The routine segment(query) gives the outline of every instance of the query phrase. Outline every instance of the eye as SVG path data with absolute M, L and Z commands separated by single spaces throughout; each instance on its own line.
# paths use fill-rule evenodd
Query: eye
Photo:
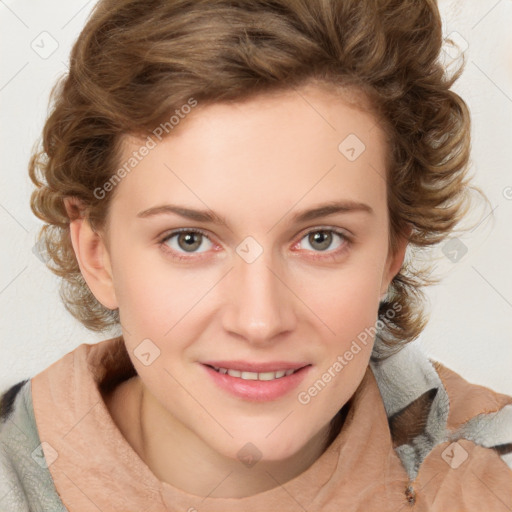
M 167 234 L 159 241 L 159 245 L 174 258 L 178 260 L 186 260 L 191 258 L 185 254 L 200 254 L 208 252 L 214 245 L 206 233 L 199 229 L 183 228 Z M 347 250 L 351 242 L 350 237 L 340 230 L 329 228 L 317 228 L 306 233 L 293 247 L 303 248 L 301 243 L 305 240 L 311 248 L 306 250 L 316 253 L 312 257 L 315 259 L 333 259 L 339 256 Z M 197 250 L 203 245 L 207 240 L 207 247 L 202 251 Z M 337 245 L 332 249 L 333 242 L 338 239 Z
M 324 255 L 316 254 L 315 253 L 314 258 L 335 257 L 339 255 L 347 249 L 351 241 L 349 237 L 343 232 L 338 230 L 327 228 L 316 228 L 316 229 L 308 232 L 294 248 L 298 246 L 302 248 L 302 241 L 306 241 L 308 245 L 312 248 L 311 250 L 316 253 L 323 252 L 328 253 Z M 340 240 L 334 248 L 332 246 L 334 241 L 335 243 L 337 238 Z
M 182 256 L 179 254 L 187 253 L 194 254 L 198 252 L 202 253 L 208 251 L 213 245 L 211 241 L 205 233 L 200 230 L 187 228 L 176 230 L 168 234 L 159 242 L 163 249 L 174 253 L 178 259 L 186 258 L 186 256 Z M 211 246 L 206 248 L 206 251 L 197 251 L 206 239 Z

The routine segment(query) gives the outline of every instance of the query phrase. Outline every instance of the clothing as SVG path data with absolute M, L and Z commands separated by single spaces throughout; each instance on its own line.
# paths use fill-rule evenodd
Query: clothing
M 254 496 L 240 499 L 204 498 L 188 494 L 157 478 L 124 438 L 109 414 L 100 391 L 112 389 L 135 372 L 121 338 L 114 338 L 95 344 L 82 344 L 33 378 L 18 383 L 2 395 L 0 405 L 0 511 L 5 512 L 37 511 L 54 512 L 161 512 L 165 511 L 232 512 L 372 511 L 503 512 L 512 510 L 512 397 L 469 383 L 455 372 L 428 358 L 416 344 L 408 344 L 399 352 L 380 363 L 372 359 L 362 381 L 352 398 L 342 430 L 325 452 L 304 472 L 288 482 Z

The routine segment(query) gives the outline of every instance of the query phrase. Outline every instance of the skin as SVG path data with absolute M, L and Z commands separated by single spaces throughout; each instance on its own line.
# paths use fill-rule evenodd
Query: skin
M 402 264 L 407 243 L 405 236 L 395 254 L 388 252 L 388 217 L 384 171 L 386 139 L 374 116 L 317 85 L 294 91 L 260 96 L 241 103 L 198 106 L 169 137 L 164 139 L 117 185 L 105 231 L 95 233 L 83 218 L 71 222 L 72 242 L 85 280 L 98 300 L 109 309 L 119 308 L 125 343 L 138 375 L 122 383 L 104 399 L 109 411 L 129 443 L 158 478 L 195 495 L 229 498 L 243 497 L 267 490 L 302 473 L 324 452 L 330 421 L 355 392 L 365 373 L 373 345 L 369 342 L 329 384 L 307 404 L 299 403 L 297 393 L 308 389 L 350 346 L 359 333 L 376 323 L 379 302 Z M 312 366 L 306 379 L 297 389 L 277 400 L 259 403 L 234 397 L 212 383 L 199 361 L 237 359 L 249 361 L 308 361 Z M 229 228 L 165 214 L 139 219 L 137 213 L 162 204 L 177 204 L 196 209 L 210 209 L 226 218 Z M 294 213 L 328 202 L 342 199 L 362 202 L 372 207 L 373 215 L 363 211 L 342 212 L 298 224 L 290 222 Z M 199 236 L 191 253 L 177 235 L 161 245 L 160 240 L 173 229 L 184 228 L 203 229 L 209 238 Z M 353 132 L 367 147 L 353 163 L 338 150 L 338 145 Z M 159 348 L 161 355 L 146 367 L 134 354 L 136 347 L 147 337 Z M 250 264 L 235 252 L 248 235 L 255 239 L 264 252 Z M 263 455 L 257 464 L 248 468 L 237 459 L 237 452 L 250 441 Z M 331 242 L 315 242 L 313 235 L 323 229 L 339 230 L 350 237 L 350 242 L 330 230 Z M 126 137 L 124 158 L 140 147 L 141 141 Z M 188 258 L 182 262 L 172 257 L 171 250 Z

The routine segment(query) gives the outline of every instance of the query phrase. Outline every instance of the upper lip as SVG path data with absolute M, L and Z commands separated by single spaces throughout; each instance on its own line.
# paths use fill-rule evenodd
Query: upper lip
M 268 372 L 275 372 L 281 370 L 287 370 L 292 369 L 297 370 L 310 364 L 306 362 L 297 362 L 281 361 L 263 362 L 259 363 L 236 360 L 237 361 L 208 361 L 202 362 L 202 364 L 220 368 L 249 372 L 261 373 Z

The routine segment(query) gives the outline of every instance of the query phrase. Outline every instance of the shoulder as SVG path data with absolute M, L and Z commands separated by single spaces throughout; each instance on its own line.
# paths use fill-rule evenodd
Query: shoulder
M 487 387 L 469 382 L 459 374 L 434 360 L 430 360 L 448 394 L 450 405 L 449 415 L 447 419 L 447 427 L 452 431 L 458 432 L 461 436 L 474 441 L 481 445 L 495 448 L 504 455 L 508 454 L 512 457 L 512 406 L 512 397 L 495 391 Z M 506 456 L 504 459 L 512 469 L 512 458 Z M 502 441 L 507 441 L 508 449 L 502 445 Z
M 58 495 L 46 463 L 39 438 L 32 406 L 31 387 L 31 381 L 27 379 L 15 384 L 0 394 L 0 509 L 6 512 L 17 512 L 35 510 L 48 510 L 63 512 L 67 510 L 62 503 Z
M 387 415 L 393 443 L 411 479 L 416 477 L 424 460 L 437 445 L 464 439 L 498 455 L 512 473 L 512 397 L 469 382 L 454 371 L 427 356 L 419 345 L 411 342 L 398 352 L 384 359 L 380 358 L 385 350 L 382 345 L 376 345 L 370 364 L 380 390 Z

